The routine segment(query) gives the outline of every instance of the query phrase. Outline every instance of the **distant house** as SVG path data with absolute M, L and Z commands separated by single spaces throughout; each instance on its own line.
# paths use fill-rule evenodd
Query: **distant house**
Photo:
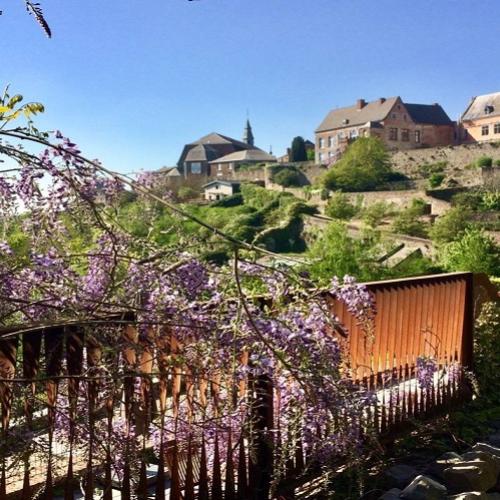
M 214 201 L 219 200 L 225 197 L 233 195 L 240 191 L 240 182 L 233 181 L 219 180 L 215 180 L 208 183 L 203 186 L 205 200 Z
M 496 140 L 500 140 L 500 92 L 493 93 L 474 97 L 461 117 L 460 124 L 461 142 L 482 142 Z
M 372 136 L 378 137 L 386 144 L 389 149 L 407 149 L 448 145 L 455 143 L 455 126 L 441 106 L 436 103 L 430 105 L 404 103 L 399 96 L 389 98 L 380 98 L 371 102 L 367 102 L 363 99 L 358 99 L 355 105 L 331 110 L 316 130 L 316 153 L 315 158 L 317 163 L 329 163 L 338 159 L 349 143 L 356 138 Z
M 254 145 L 254 138 L 251 126 L 248 120 L 247 120 L 242 141 L 217 133 L 212 133 L 205 136 L 196 141 L 185 145 L 182 152 L 177 165 L 179 170 L 184 178 L 203 177 L 215 177 L 227 174 L 238 165 L 242 163 L 260 163 L 264 162 L 275 161 L 274 157 L 266 153 Z M 229 156 L 236 153 L 242 153 L 239 155 Z

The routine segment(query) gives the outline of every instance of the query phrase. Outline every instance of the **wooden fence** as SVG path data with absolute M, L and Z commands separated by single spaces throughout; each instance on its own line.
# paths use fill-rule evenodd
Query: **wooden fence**
M 57 479 L 64 478 L 64 499 L 73 498 L 76 476 L 86 470 L 82 487 L 86 499 L 92 498 L 95 484 L 104 484 L 104 499 L 112 499 L 113 463 L 117 458 L 93 428 L 105 422 L 103 433 L 109 432 L 119 419 L 124 418 L 124 444 L 131 434 L 130 422 L 135 422 L 137 435 L 143 435 L 149 421 L 178 415 L 180 397 L 187 397 L 188 405 L 217 403 L 225 380 L 207 380 L 170 363 L 178 348 L 175 338 L 167 336 L 141 336 L 129 320 L 123 318 L 107 325 L 112 331 L 97 338 L 78 326 L 45 328 L 0 336 L 0 396 L 3 444 L 0 498 L 25 498 L 39 490 L 41 498 L 53 498 L 57 493 Z M 332 310 L 348 328 L 351 366 L 356 379 L 373 391 L 376 399 L 362 419 L 381 434 L 396 429 L 411 419 L 443 410 L 464 398 L 462 367 L 472 367 L 472 335 L 475 293 L 473 275 L 468 272 L 401 280 L 369 283 L 368 287 L 375 295 L 377 312 L 373 331 L 367 336 L 342 304 L 332 302 Z M 280 445 L 268 435 L 251 442 L 241 429 L 235 431 L 229 424 L 226 436 L 197 437 L 162 436 L 158 463 L 148 471 L 151 458 L 146 456 L 153 443 L 142 441 L 143 454 L 137 470 L 133 470 L 125 449 L 122 457 L 121 498 L 148 498 L 148 493 L 159 499 L 165 498 L 165 484 L 169 487 L 171 499 L 231 499 L 264 498 L 268 497 L 273 465 L 273 445 Z M 88 406 L 88 445 L 82 455 L 75 444 L 77 430 L 70 424 L 68 438 L 61 443 L 54 433 L 57 417 L 58 394 L 64 382 L 67 393 L 70 416 L 78 417 L 78 400 L 82 392 Z M 273 422 L 273 388 L 265 377 L 242 381 L 232 390 L 247 394 L 254 403 L 253 427 L 263 435 Z M 99 384 L 99 373 L 91 371 L 105 359 L 109 366 L 116 362 L 107 349 L 111 344 L 122 358 L 124 365 L 120 398 Z M 30 448 L 16 464 L 11 462 L 4 445 L 20 429 L 29 432 L 37 446 Z M 424 356 L 432 357 L 438 363 L 431 387 L 424 390 L 418 384 L 418 362 Z M 295 458 L 286 468 L 290 477 L 296 477 L 309 459 L 299 442 Z M 135 393 L 140 393 L 139 404 L 133 402 Z M 84 365 L 87 384 L 82 385 Z M 152 476 L 157 487 L 148 486 Z M 139 478 L 134 487 L 133 475 Z

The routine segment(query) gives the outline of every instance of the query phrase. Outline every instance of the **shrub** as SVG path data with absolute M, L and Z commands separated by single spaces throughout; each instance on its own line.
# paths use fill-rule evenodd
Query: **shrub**
M 322 188 L 320 194 L 320 199 L 323 201 L 328 200 L 330 197 L 330 192 L 328 189 L 324 188 Z
M 411 236 L 426 238 L 428 237 L 428 224 L 419 218 L 425 213 L 427 205 L 425 201 L 417 198 L 415 198 L 407 208 L 400 212 L 394 220 L 393 225 L 393 231 L 400 234 L 405 234 Z
M 495 167 L 496 166 L 500 166 L 500 159 L 496 159 L 494 162 Z
M 212 203 L 211 206 L 216 207 L 232 207 L 242 205 L 244 201 L 243 196 L 241 193 L 237 193 L 230 196 L 225 197 Z
M 441 173 L 435 173 L 431 174 L 428 180 L 429 181 L 429 185 L 431 188 L 435 188 L 441 185 L 443 181 L 445 178 L 445 174 Z
M 178 191 L 177 196 L 181 201 L 185 201 L 197 198 L 199 196 L 199 192 L 192 188 L 187 186 L 181 186 Z
M 300 217 L 291 217 L 288 221 L 278 226 L 267 229 L 258 234 L 253 242 L 254 244 L 262 246 L 271 251 L 276 252 L 301 252 L 305 250 L 306 246 L 304 241 L 302 238 L 303 222 Z
M 454 207 L 459 207 L 463 209 L 474 211 L 479 210 L 481 206 L 482 202 L 482 197 L 480 191 L 475 190 L 473 191 L 467 191 L 455 194 L 451 200 L 451 205 Z
M 334 190 L 351 191 L 366 191 L 375 189 L 378 185 L 384 182 L 391 170 L 389 159 L 384 143 L 380 139 L 372 137 L 362 137 L 350 144 L 340 160 L 334 164 L 332 168 L 326 173 L 323 179 L 324 186 L 328 189 Z
M 449 271 L 464 271 L 480 273 L 484 273 L 494 276 L 500 276 L 500 247 L 493 239 L 477 228 L 468 228 L 461 237 L 461 238 L 451 242 L 444 246 L 439 257 L 444 268 Z
M 483 305 L 480 315 L 476 321 L 474 332 L 474 371 L 478 381 L 480 390 L 498 398 L 500 382 L 498 375 L 500 371 L 500 304 L 494 302 L 490 302 Z
M 364 223 L 373 228 L 377 227 L 381 224 L 384 219 L 392 213 L 392 206 L 386 202 L 382 201 L 374 203 L 363 209 L 362 214 L 362 218 Z
M 433 174 L 442 173 L 447 165 L 447 161 L 443 161 L 439 162 L 419 165 L 418 170 L 422 177 L 427 178 Z
M 296 217 L 303 214 L 306 215 L 314 215 L 318 213 L 318 209 L 315 205 L 310 205 L 300 201 L 298 201 L 293 203 L 288 206 L 287 212 L 290 217 Z
M 360 208 L 352 203 L 347 195 L 341 192 L 335 192 L 329 200 L 325 208 L 325 213 L 326 215 L 335 219 L 348 220 L 352 218 L 358 213 Z
M 450 209 L 436 220 L 429 232 L 431 239 L 438 243 L 446 243 L 454 240 L 462 236 L 465 231 L 469 226 L 471 213 L 470 210 L 455 206 Z
M 290 167 L 283 167 L 276 172 L 272 176 L 272 181 L 277 184 L 284 187 L 299 187 L 301 184 L 301 176 L 297 169 Z
M 415 218 L 416 217 L 407 210 L 403 210 L 395 219 L 392 228 L 395 233 L 404 234 L 411 236 L 424 238 L 428 238 L 428 224 L 420 220 Z
M 478 158 L 477 162 L 477 166 L 480 167 L 491 167 L 493 163 L 493 161 L 491 157 L 485 156 L 481 156 L 483 157 Z
M 331 276 L 341 276 L 348 275 L 355 276 L 360 280 L 372 280 L 380 277 L 380 272 L 375 262 L 376 248 L 376 241 L 359 239 L 350 237 L 344 224 L 340 222 L 331 222 L 326 228 L 320 232 L 317 240 L 311 244 L 308 254 L 309 262 L 306 269 L 314 280 L 321 284 L 326 284 L 331 280 Z

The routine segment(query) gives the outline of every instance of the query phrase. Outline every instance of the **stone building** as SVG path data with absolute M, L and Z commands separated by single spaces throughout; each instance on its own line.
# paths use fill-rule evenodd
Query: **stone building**
M 275 157 L 254 146 L 253 132 L 250 124 L 247 120 L 242 141 L 214 132 L 203 137 L 196 141 L 185 145 L 178 161 L 177 166 L 184 179 L 219 177 L 225 175 L 242 163 L 256 163 L 275 162 Z
M 467 143 L 500 140 L 500 92 L 483 95 L 472 98 L 467 108 L 461 117 L 460 122 L 460 136 L 461 141 Z
M 316 139 L 316 153 L 315 158 L 317 163 L 328 164 L 337 160 L 350 142 L 356 138 L 373 136 L 378 137 L 392 150 L 409 149 L 450 145 L 455 143 L 455 126 L 441 106 L 436 103 L 430 105 L 404 103 L 400 97 L 380 98 L 371 102 L 367 102 L 363 99 L 358 99 L 355 105 L 331 110 L 315 131 Z

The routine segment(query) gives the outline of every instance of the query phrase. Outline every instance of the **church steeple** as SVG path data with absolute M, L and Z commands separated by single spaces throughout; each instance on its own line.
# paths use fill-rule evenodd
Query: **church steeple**
M 250 124 L 249 119 L 247 119 L 243 137 L 243 142 L 244 142 L 253 147 L 254 145 L 254 138 L 251 125 Z

